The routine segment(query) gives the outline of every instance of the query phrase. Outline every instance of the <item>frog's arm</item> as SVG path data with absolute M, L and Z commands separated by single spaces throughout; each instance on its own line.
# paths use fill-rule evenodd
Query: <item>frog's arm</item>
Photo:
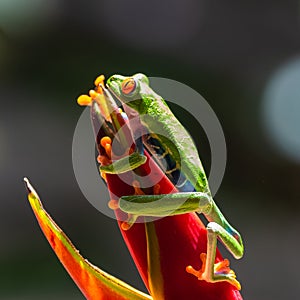
M 105 173 L 114 174 L 119 174 L 124 173 L 137 168 L 138 167 L 142 165 L 146 162 L 147 158 L 146 156 L 142 155 L 138 152 L 133 152 L 133 153 L 120 159 L 115 161 L 112 164 L 100 166 L 100 171 Z
M 190 266 L 187 267 L 187 271 L 200 279 L 210 282 L 227 281 L 234 285 L 240 290 L 240 284 L 235 278 L 235 273 L 229 269 L 229 264 L 228 260 L 215 264 L 217 241 L 217 237 L 221 240 L 234 257 L 238 259 L 242 257 L 244 252 L 243 243 L 240 235 L 227 221 L 211 197 L 205 193 L 195 192 L 183 193 L 160 195 L 143 195 L 125 196 L 120 199 L 119 204 L 120 209 L 127 213 L 131 216 L 131 220 L 135 220 L 139 216 L 170 216 L 192 212 L 203 213 L 209 221 L 206 228 L 208 233 L 207 250 L 207 254 L 202 253 L 200 256 L 203 264 L 202 270 L 197 271 Z

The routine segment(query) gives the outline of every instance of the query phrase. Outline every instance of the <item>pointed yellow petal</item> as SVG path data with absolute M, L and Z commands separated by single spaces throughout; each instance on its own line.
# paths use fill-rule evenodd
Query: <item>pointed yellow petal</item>
M 120 280 L 112 276 L 93 265 L 81 256 L 70 240 L 52 219 L 49 214 L 45 211 L 37 194 L 27 179 L 24 179 L 28 192 L 28 197 L 30 204 L 42 230 L 44 234 L 57 256 L 81 291 L 87 299 L 96 300 L 94 299 L 127 300 L 150 300 L 153 298 L 137 290 Z

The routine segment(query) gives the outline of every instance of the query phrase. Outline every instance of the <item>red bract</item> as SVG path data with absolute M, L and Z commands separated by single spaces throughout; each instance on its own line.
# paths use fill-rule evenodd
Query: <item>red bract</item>
M 128 230 L 123 230 L 119 221 L 120 229 L 126 244 L 130 252 L 142 278 L 150 293 L 156 299 L 162 299 L 171 300 L 178 299 L 229 300 L 241 300 L 242 298 L 238 290 L 232 285 L 226 282 L 210 283 L 205 282 L 186 272 L 186 266 L 191 265 L 197 269 L 201 269 L 201 262 L 199 256 L 202 252 L 206 253 L 207 234 L 206 230 L 198 216 L 194 213 L 191 213 L 182 215 L 162 218 L 153 222 L 154 231 L 149 239 L 157 239 L 159 250 L 156 257 L 151 259 L 157 260 L 159 264 L 161 272 L 161 278 L 150 278 L 147 257 L 147 244 L 145 226 L 147 225 L 143 223 L 136 223 Z M 167 177 L 162 174 L 160 169 L 155 164 L 151 164 L 151 169 L 149 165 L 150 160 L 149 155 L 146 164 L 140 167 L 145 174 L 151 173 L 153 182 L 157 182 L 157 178 L 161 178 L 159 183 L 160 187 L 160 193 L 166 194 L 174 191 L 174 187 Z M 111 175 L 107 174 L 107 182 L 110 192 L 114 195 L 121 196 L 133 194 L 133 188 L 125 183 L 116 175 Z M 218 250 L 217 254 L 216 263 L 223 259 Z M 124 217 L 120 211 L 116 209 L 116 214 L 117 218 Z M 158 287 L 159 291 L 151 290 L 151 286 Z

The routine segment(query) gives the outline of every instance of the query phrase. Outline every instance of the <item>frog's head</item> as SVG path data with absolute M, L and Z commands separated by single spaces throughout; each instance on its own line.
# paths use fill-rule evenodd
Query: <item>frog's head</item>
M 144 96 L 148 93 L 149 89 L 149 81 L 148 77 L 143 74 L 139 73 L 130 77 L 126 77 L 121 75 L 114 75 L 110 77 L 107 81 L 107 86 L 109 89 L 121 102 L 126 104 L 133 109 L 139 112 L 141 112 L 143 108 L 144 104 Z

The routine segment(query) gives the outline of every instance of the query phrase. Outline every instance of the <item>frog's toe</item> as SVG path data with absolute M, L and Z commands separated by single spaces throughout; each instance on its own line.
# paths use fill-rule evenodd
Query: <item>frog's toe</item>
M 216 274 L 226 274 L 230 272 L 231 271 L 229 267 L 229 260 L 227 259 L 222 260 L 224 261 L 219 262 L 214 265 L 214 270 Z
M 200 260 L 202 261 L 202 265 L 200 270 L 197 270 L 195 269 L 191 266 L 190 265 L 186 267 L 186 271 L 191 274 L 195 276 L 200 280 L 206 280 L 203 278 L 204 270 L 205 272 L 206 258 L 206 253 L 201 253 L 200 256 Z
M 224 260 L 214 264 L 213 268 L 213 272 L 207 272 L 206 267 L 206 257 L 207 257 L 205 253 L 201 253 L 200 258 L 202 262 L 202 266 L 200 270 L 195 270 L 192 266 L 188 266 L 186 269 L 187 272 L 195 276 L 200 280 L 204 280 L 208 282 L 213 283 L 217 282 L 224 281 L 228 282 L 233 285 L 240 291 L 241 287 L 240 283 L 236 280 L 236 276 L 234 271 L 229 267 L 229 261 L 228 259 L 224 259 Z
M 128 213 L 128 217 L 126 221 L 122 222 L 121 227 L 124 231 L 126 231 L 130 229 L 134 224 L 138 217 L 137 215 L 129 214 Z

